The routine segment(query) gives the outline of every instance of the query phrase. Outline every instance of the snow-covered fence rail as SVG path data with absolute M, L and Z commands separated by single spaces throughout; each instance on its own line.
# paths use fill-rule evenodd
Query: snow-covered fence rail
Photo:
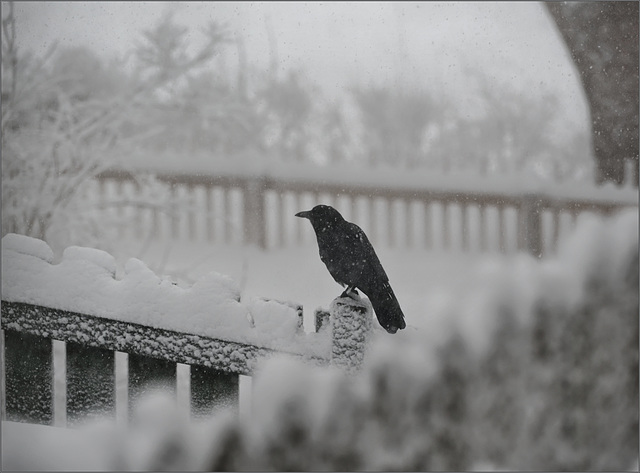
M 349 371 L 357 369 L 362 362 L 371 316 L 370 306 L 347 299 L 334 302 L 328 312 L 316 311 L 316 333 L 303 333 L 301 305 L 262 300 L 241 303 L 229 281 L 214 273 L 186 289 L 161 281 L 137 260 L 130 260 L 122 277 L 116 280 L 112 257 L 97 249 L 67 247 L 60 262 L 53 265 L 53 252 L 43 241 L 9 233 L 2 241 L 2 293 L 3 419 L 49 424 L 54 423 L 54 391 L 63 388 L 66 407 L 57 415 L 73 423 L 90 415 L 116 417 L 117 372 L 126 373 L 125 384 L 129 407 L 153 385 L 177 394 L 177 365 L 188 366 L 188 395 L 192 416 L 208 415 L 216 406 L 237 406 L 239 395 L 239 375 L 251 375 L 261 359 L 285 354 L 319 365 L 333 364 Z M 354 320 L 359 321 L 360 330 L 353 330 Z
M 510 252 L 524 249 L 535 255 L 555 252 L 559 237 L 573 227 L 579 214 L 586 212 L 607 215 L 627 206 L 637 206 L 638 192 L 636 188 L 592 187 L 574 183 L 551 184 L 518 177 L 441 176 L 419 172 L 409 173 L 392 169 L 383 170 L 298 166 L 289 164 L 265 169 L 238 168 L 176 171 L 159 167 L 152 172 L 166 187 L 172 201 L 189 202 L 175 212 L 166 213 L 159 209 L 137 208 L 123 222 L 122 231 L 170 238 L 221 243 L 249 243 L 263 248 L 278 247 L 312 240 L 312 232 L 293 217 L 296 212 L 319 203 L 334 205 L 347 218 L 362 226 L 375 244 L 396 247 Z M 134 198 L 141 190 L 134 173 L 114 170 L 99 175 L 99 199 L 104 200 L 114 196 L 128 195 Z

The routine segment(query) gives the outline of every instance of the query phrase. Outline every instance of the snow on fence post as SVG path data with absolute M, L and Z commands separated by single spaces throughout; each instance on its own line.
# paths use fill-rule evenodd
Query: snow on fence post
M 349 372 L 356 372 L 360 367 L 364 360 L 366 346 L 371 330 L 373 312 L 369 301 L 365 299 L 357 301 L 349 297 L 338 297 L 332 301 L 330 308 L 332 335 L 331 358 L 330 363 Z M 316 312 L 316 324 L 318 324 L 318 315 L 323 312 Z
M 246 180 L 243 191 L 244 208 L 243 215 L 244 244 L 254 244 L 263 249 L 266 248 L 266 231 L 265 208 L 265 201 L 266 177 L 258 177 Z

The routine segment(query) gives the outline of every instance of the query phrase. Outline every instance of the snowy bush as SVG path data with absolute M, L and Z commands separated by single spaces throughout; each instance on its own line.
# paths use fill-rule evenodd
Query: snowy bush
M 459 470 L 478 468 L 577 470 L 628 469 L 637 461 L 638 423 L 638 278 L 637 213 L 628 212 L 604 222 L 586 221 L 566 244 L 557 261 L 508 265 L 499 270 L 490 305 L 479 306 L 475 316 L 486 323 L 482 330 L 489 333 L 486 345 L 471 344 L 474 334 L 459 330 L 437 348 L 424 346 L 419 333 L 403 338 L 385 338 L 375 341 L 362 372 L 354 378 L 289 361 L 269 361 L 256 380 L 254 410 L 250 421 L 228 422 L 213 440 L 210 462 L 205 468 L 228 470 L 239 469 L 296 470 Z

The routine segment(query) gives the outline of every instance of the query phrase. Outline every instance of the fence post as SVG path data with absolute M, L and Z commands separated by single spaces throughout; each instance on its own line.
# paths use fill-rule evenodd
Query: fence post
M 331 364 L 350 372 L 355 372 L 360 368 L 364 360 L 365 350 L 368 339 L 371 332 L 372 320 L 372 309 L 369 301 L 365 299 L 358 301 L 348 297 L 340 297 L 333 300 L 330 307 L 332 334 Z
M 542 255 L 542 226 L 541 221 L 542 217 L 542 200 L 540 196 L 535 194 L 529 194 L 524 196 L 520 210 L 521 214 L 519 220 L 519 233 L 520 239 L 525 249 L 535 257 L 540 258 Z
M 258 177 L 256 178 L 248 179 L 243 190 L 243 196 L 244 206 L 243 219 L 244 240 L 245 244 L 254 244 L 263 249 L 266 249 L 266 231 L 265 208 L 265 199 L 266 177 Z

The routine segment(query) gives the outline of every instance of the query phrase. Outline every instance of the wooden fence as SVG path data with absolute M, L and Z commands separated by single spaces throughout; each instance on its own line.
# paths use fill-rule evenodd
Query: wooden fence
M 509 252 L 525 250 L 537 256 L 555 252 L 560 235 L 571 229 L 580 214 L 586 212 L 608 215 L 623 207 L 637 205 L 637 188 L 601 189 L 566 184 L 550 185 L 475 177 L 460 179 L 385 171 L 381 172 L 302 168 L 291 171 L 288 167 L 268 171 L 244 172 L 178 172 L 162 170 L 153 173 L 169 195 L 166 206 L 135 205 L 127 210 L 118 209 L 122 236 L 144 237 L 231 244 L 252 244 L 262 248 L 276 248 L 314 240 L 310 227 L 294 217 L 295 212 L 323 203 L 335 206 L 348 219 L 361 225 L 374 244 L 403 248 Z M 144 190 L 136 178 L 137 173 L 113 170 L 98 176 L 98 200 L 103 203 L 124 196 L 131 202 L 142 202 Z
M 2 300 L 3 356 L 3 420 L 52 425 L 54 418 L 54 389 L 53 344 L 55 340 L 63 342 L 66 351 L 65 382 L 67 423 L 72 424 L 91 416 L 116 417 L 116 353 L 126 353 L 127 383 L 129 409 L 150 387 L 160 387 L 176 395 L 176 364 L 181 363 L 190 366 L 190 414 L 195 417 L 207 415 L 220 406 L 237 408 L 239 397 L 239 375 L 251 375 L 259 360 L 279 353 L 272 349 L 168 330 L 29 304 Z M 371 324 L 372 312 L 368 304 L 347 299 L 335 299 L 328 311 L 316 311 L 316 331 L 331 330 L 331 348 L 324 357 L 301 354 L 288 354 L 320 365 L 334 364 L 348 371 L 357 370 L 364 359 L 364 350 Z M 297 314 L 302 319 L 301 307 Z

